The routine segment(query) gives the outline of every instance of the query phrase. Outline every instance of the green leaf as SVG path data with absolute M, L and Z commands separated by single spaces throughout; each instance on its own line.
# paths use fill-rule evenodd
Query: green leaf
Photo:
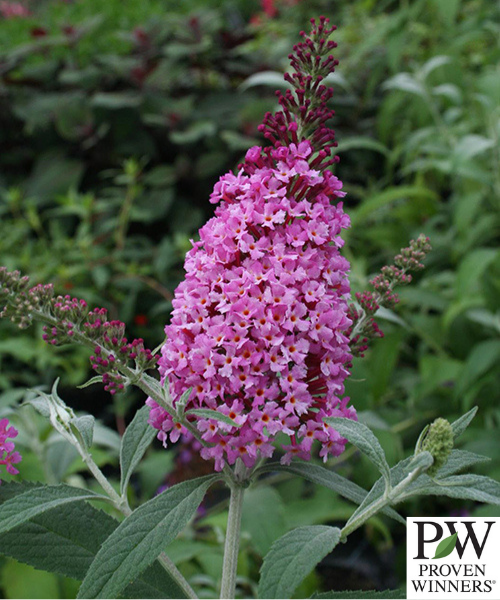
M 149 186 L 162 188 L 170 185 L 175 182 L 177 174 L 175 167 L 172 165 L 160 165 L 155 167 L 145 174 L 144 173 L 143 179 L 144 183 Z
M 116 598 L 130 581 L 136 579 L 159 555 L 162 551 L 177 535 L 185 527 L 196 511 L 210 485 L 221 478 L 215 474 L 206 477 L 190 480 L 174 486 L 141 506 L 125 519 L 102 545 L 86 575 L 79 592 L 79 598 Z
M 119 522 L 109 515 L 85 502 L 61 505 L 40 515 L 6 533 L 0 534 L 0 553 L 36 568 L 80 580 L 84 578 L 101 545 L 118 526 Z M 157 562 L 121 593 L 124 598 L 185 598 L 184 593 L 175 582 Z M 17 496 L 34 487 L 32 484 L 3 483 L 0 489 L 0 503 Z
M 407 468 L 408 472 L 412 471 L 418 468 L 428 468 L 434 463 L 434 459 L 430 452 L 426 451 L 420 451 L 415 455 L 411 457 Z
M 436 478 L 440 479 L 454 474 L 459 471 L 470 467 L 478 463 L 487 462 L 491 460 L 489 457 L 466 451 L 454 449 L 450 454 L 446 463 L 438 472 Z
M 93 440 L 95 422 L 95 418 L 91 415 L 83 415 L 83 416 L 74 418 L 70 421 L 70 425 L 77 430 L 80 435 L 86 449 L 88 450 L 92 446 Z
M 452 27 L 455 21 L 460 8 L 461 0 L 449 0 L 443 4 L 442 0 L 432 0 L 432 3 L 437 11 L 440 15 L 447 28 L 448 27 Z
M 28 405 L 33 407 L 39 414 L 45 418 L 50 418 L 51 412 L 50 407 L 50 403 L 47 396 L 45 395 L 40 395 L 34 398 L 29 398 L 22 403 L 22 406 Z M 36 390 L 37 393 L 41 394 L 40 390 Z
M 452 429 L 453 433 L 455 439 L 461 435 L 467 428 L 475 416 L 478 410 L 478 407 L 474 407 L 469 411 L 451 424 Z
M 365 149 L 374 151 L 387 156 L 389 152 L 388 148 L 380 142 L 373 138 L 360 136 L 353 136 L 348 138 L 342 139 L 339 143 L 339 148 L 335 151 L 339 154 L 354 149 Z
M 6 501 L 0 508 L 0 533 L 8 531 L 42 513 L 67 503 L 91 499 L 100 500 L 108 500 L 106 497 L 90 491 L 65 485 L 59 485 L 55 486 L 47 486 L 34 488 L 16 497 Z
M 300 583 L 327 554 L 331 552 L 340 541 L 340 529 L 326 526 L 311 526 L 298 528 L 286 534 L 275 542 L 266 556 L 261 569 L 261 576 L 259 584 L 259 598 L 291 598 L 294 591 Z
M 455 547 L 457 540 L 459 534 L 455 533 L 450 536 L 442 540 L 438 545 L 436 549 L 435 555 L 432 559 L 438 559 L 443 558 L 451 554 Z
M 424 475 L 408 488 L 403 499 L 413 495 L 424 495 L 445 496 L 453 498 L 467 499 L 496 505 L 500 505 L 500 483 L 486 476 L 471 474 L 465 474 L 451 476 L 435 481 L 428 476 Z
M 336 492 L 341 496 L 357 504 L 361 504 L 367 495 L 367 491 L 356 484 L 335 472 L 318 465 L 296 461 L 288 465 L 273 464 L 265 465 L 259 472 L 278 471 L 285 471 L 303 477 L 311 482 L 325 487 Z M 403 524 L 406 524 L 405 519 L 394 510 L 388 507 L 381 512 Z
M 353 226 L 358 225 L 368 218 L 375 212 L 389 204 L 397 200 L 420 199 L 428 199 L 432 201 L 437 201 L 438 197 L 436 193 L 428 188 L 417 186 L 399 186 L 389 188 L 363 201 L 361 205 L 351 212 L 351 221 Z
M 88 387 L 96 383 L 102 383 L 103 379 L 101 375 L 98 375 L 93 377 L 87 381 L 83 384 L 78 386 L 77 385 L 78 389 L 83 389 Z
M 77 189 L 84 171 L 84 166 L 83 162 L 66 158 L 59 150 L 52 150 L 38 156 L 36 160 L 35 165 L 30 175 L 25 181 L 25 191 L 26 197 L 33 197 L 40 201 L 51 199 L 58 195 L 67 193 L 68 189 L 74 188 Z
M 373 590 L 367 591 L 363 590 L 353 591 L 341 591 L 343 592 L 332 591 L 324 593 L 315 594 L 310 598 L 328 600 L 332 599 L 345 600 L 399 600 L 407 598 L 405 592 L 401 589 L 394 590 L 377 591 Z
M 496 146 L 495 140 L 476 134 L 469 134 L 466 135 L 455 143 L 453 149 L 453 155 L 456 161 L 468 161 L 477 155 L 482 153 Z
M 250 76 L 240 85 L 239 89 L 243 91 L 256 86 L 262 86 L 271 87 L 274 89 L 291 89 L 292 85 L 283 78 L 283 73 L 274 71 L 261 71 Z
M 383 476 L 387 484 L 390 484 L 390 470 L 383 450 L 378 440 L 371 430 L 365 425 L 354 420 L 341 417 L 330 417 L 323 420 L 331 426 L 361 451 L 376 465 Z
M 385 82 L 382 87 L 387 90 L 395 90 L 402 91 L 418 95 L 422 98 L 426 98 L 426 91 L 423 85 L 409 73 L 402 72 L 397 74 Z
M 196 143 L 207 137 L 213 137 L 216 133 L 217 129 L 215 123 L 211 120 L 201 120 L 193 122 L 185 131 L 171 131 L 169 136 L 172 142 L 179 145 Z
M 192 387 L 188 389 L 187 389 L 176 402 L 175 407 L 178 415 L 183 415 L 185 411 L 186 406 L 190 398 L 193 389 Z M 166 381 L 165 384 L 168 388 L 168 381 Z M 169 390 L 168 393 L 169 395 Z
M 117 432 L 103 425 L 98 421 L 95 423 L 94 434 L 94 445 L 102 446 L 109 449 L 113 454 L 118 455 L 120 450 L 121 439 Z
M 419 69 L 419 73 L 423 79 L 427 78 L 429 74 L 439 67 L 449 64 L 453 60 L 449 56 L 443 55 L 437 55 L 439 56 L 434 56 L 430 59 Z
M 98 108 L 102 108 L 112 110 L 126 108 L 136 108 L 141 104 L 142 98 L 140 94 L 133 92 L 100 92 L 95 94 L 91 99 L 91 106 Z
M 500 340 L 496 339 L 492 339 L 475 345 L 469 355 L 464 368 L 457 382 L 454 397 L 459 398 L 484 374 L 489 370 L 499 364 L 500 360 Z
M 136 414 L 126 430 L 121 441 L 120 454 L 121 480 L 120 489 L 122 494 L 125 492 L 132 474 L 156 435 L 156 430 L 149 425 L 148 421 L 150 410 L 145 404 Z
M 228 416 L 218 411 L 209 409 L 191 409 L 185 413 L 186 416 L 193 415 L 208 419 L 213 419 L 235 427 L 241 427 L 241 424 L 238 424 L 232 419 Z
M 244 497 L 242 517 L 242 530 L 248 532 L 251 536 L 253 546 L 261 556 L 265 556 L 274 541 L 284 534 L 287 530 L 285 523 L 285 507 L 281 497 L 276 490 L 268 486 L 247 490 Z

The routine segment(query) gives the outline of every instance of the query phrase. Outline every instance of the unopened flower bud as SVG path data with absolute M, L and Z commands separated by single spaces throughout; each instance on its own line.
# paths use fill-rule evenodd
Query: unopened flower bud
M 441 467 L 445 465 L 453 448 L 453 431 L 451 425 L 445 418 L 437 418 L 430 426 L 426 436 L 422 443 L 421 450 L 430 452 L 434 459 L 433 465 L 429 468 L 427 472 L 430 476 L 434 476 L 438 472 Z

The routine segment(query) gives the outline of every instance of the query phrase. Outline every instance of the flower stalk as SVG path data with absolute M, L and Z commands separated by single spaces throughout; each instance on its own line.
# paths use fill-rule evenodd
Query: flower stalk
M 245 482 L 240 479 L 241 475 L 246 469 L 241 461 L 238 461 L 235 467 L 235 480 L 230 483 L 230 500 L 225 545 L 220 599 L 231 599 L 235 597 L 236 580 L 240 538 L 242 512 L 244 493 L 246 486 Z

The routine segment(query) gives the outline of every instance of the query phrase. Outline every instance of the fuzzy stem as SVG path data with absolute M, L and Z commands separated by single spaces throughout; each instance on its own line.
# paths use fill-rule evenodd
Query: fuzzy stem
M 235 595 L 237 567 L 239 548 L 243 500 L 244 496 L 245 484 L 238 481 L 232 481 L 230 486 L 231 491 L 225 545 L 220 599 L 233 599 Z M 239 463 L 236 468 L 236 475 L 240 466 Z
M 350 534 L 361 526 L 370 518 L 387 506 L 402 500 L 404 490 L 427 469 L 419 467 L 413 471 L 402 481 L 372 504 L 365 510 L 359 514 L 357 518 L 347 523 L 340 533 L 343 540 Z

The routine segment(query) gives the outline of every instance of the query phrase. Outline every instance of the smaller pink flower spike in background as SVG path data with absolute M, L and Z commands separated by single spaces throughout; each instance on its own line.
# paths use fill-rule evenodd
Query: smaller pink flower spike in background
M 20 472 L 13 466 L 21 461 L 21 455 L 16 451 L 14 442 L 6 440 L 16 438 L 19 432 L 14 427 L 10 426 L 8 419 L 0 419 L 0 465 L 4 465 L 8 473 L 14 475 L 18 474 Z
M 296 91 L 278 95 L 282 111 L 266 115 L 261 130 L 274 146 L 250 148 L 237 174 L 226 173 L 215 186 L 209 201 L 217 205 L 214 216 L 200 231 L 200 240 L 194 243 L 185 260 L 186 277 L 175 292 L 171 324 L 166 327 L 167 338 L 158 364 L 163 383 L 167 380 L 174 403 L 189 389 L 193 388 L 186 409 L 214 409 L 232 420 L 235 426 L 215 419 L 190 416 L 207 445 L 200 450 L 204 459 L 214 459 L 216 471 L 240 458 L 247 467 L 252 467 L 259 457 L 271 457 L 275 449 L 273 443 L 279 433 L 288 437 L 282 462 L 289 463 L 294 456 L 309 461 L 314 440 L 320 443 L 320 457 L 341 454 L 347 441 L 324 422 L 324 417 L 339 416 L 356 418 L 355 410 L 347 406 L 349 398 L 342 398 L 351 357 L 347 332 L 352 323 L 348 316 L 349 281 L 347 277 L 349 262 L 339 253 L 343 243 L 340 232 L 351 224 L 342 207 L 342 183 L 326 168 L 338 159 L 332 155 L 334 132 L 325 125 L 333 114 L 326 105 L 333 92 L 321 83 L 337 63 L 330 54 L 336 43 L 327 40 L 334 29 L 323 16 L 290 55 L 294 73 L 285 77 Z M 165 444 L 187 431 L 150 398 L 150 423 L 159 430 L 158 438 Z

